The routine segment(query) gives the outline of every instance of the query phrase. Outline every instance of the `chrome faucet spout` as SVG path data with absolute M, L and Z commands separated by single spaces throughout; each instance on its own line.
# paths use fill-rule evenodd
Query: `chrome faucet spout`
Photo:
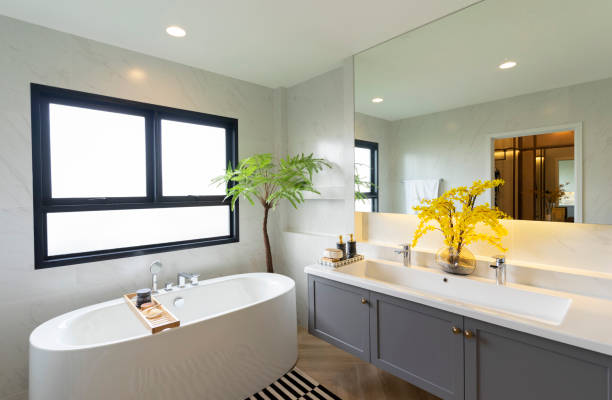
M 177 274 L 177 276 L 178 286 L 181 288 L 185 287 L 186 283 L 186 279 L 190 279 L 190 284 L 194 286 L 198 284 L 199 274 L 188 273 L 184 272 L 181 272 Z
M 411 248 L 410 244 L 400 244 L 401 248 L 401 250 L 395 250 L 394 252 L 398 254 L 402 254 L 403 256 L 403 265 L 406 266 L 410 266 L 411 264 Z
M 505 256 L 502 255 L 494 256 L 495 260 L 495 264 L 490 265 L 490 269 L 491 268 L 495 270 L 496 278 L 496 284 L 500 286 L 506 285 L 506 271 Z

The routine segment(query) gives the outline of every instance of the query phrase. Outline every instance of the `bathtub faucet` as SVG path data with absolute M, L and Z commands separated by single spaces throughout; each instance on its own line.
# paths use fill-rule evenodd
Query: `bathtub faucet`
M 197 285 L 198 283 L 199 274 L 188 273 L 184 272 L 181 272 L 177 274 L 178 287 L 183 288 L 185 287 L 186 278 L 190 280 L 191 285 Z
M 152 285 L 151 289 L 154 294 L 158 293 L 158 275 L 160 272 L 162 268 L 162 264 L 159 260 L 155 260 L 150 266 L 149 269 L 152 275 Z

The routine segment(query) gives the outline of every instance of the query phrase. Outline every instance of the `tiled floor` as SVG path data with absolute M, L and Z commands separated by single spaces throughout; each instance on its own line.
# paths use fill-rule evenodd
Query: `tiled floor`
M 304 329 L 300 328 L 298 333 L 299 347 L 299 356 L 297 367 L 306 373 L 345 400 L 438 400 L 438 398 L 335 347 L 311 335 Z

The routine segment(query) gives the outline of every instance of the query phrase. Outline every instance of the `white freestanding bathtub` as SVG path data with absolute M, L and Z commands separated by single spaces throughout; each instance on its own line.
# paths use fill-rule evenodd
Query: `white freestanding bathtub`
M 30 371 L 29 392 L 30 400 L 50 400 L 145 399 L 210 400 L 217 399 L 240 400 L 264 388 L 292 368 L 297 360 L 297 335 L 294 280 L 281 275 L 264 273 L 250 273 L 201 281 L 198 286 L 178 289 L 155 297 L 181 320 L 181 326 L 152 335 L 148 332 L 121 298 L 67 313 L 44 323 L 35 329 L 30 336 Z M 182 307 L 174 306 L 175 300 L 180 297 L 184 299 Z

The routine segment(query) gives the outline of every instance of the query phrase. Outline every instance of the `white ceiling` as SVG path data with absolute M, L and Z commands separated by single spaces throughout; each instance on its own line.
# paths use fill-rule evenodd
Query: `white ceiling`
M 610 77 L 612 70 L 612 0 L 486 0 L 464 10 L 401 36 L 360 54 L 355 58 L 356 82 L 356 111 L 390 120 L 394 120 L 446 110 Z M 515 60 L 519 63 L 515 69 L 501 70 L 496 67 L 506 59 Z M 370 101 L 375 97 L 384 97 L 384 102 L 375 104 Z
M 466 6 L 477 0 L 385 0 L 371 1 L 359 0 L 312 0 L 304 1 L 282 0 L 1 0 L 0 14 L 132 50 L 271 87 L 290 86 L 339 66 L 343 59 L 383 41 Z M 187 30 L 187 37 L 180 39 L 170 37 L 164 32 L 168 25 L 179 25 Z

